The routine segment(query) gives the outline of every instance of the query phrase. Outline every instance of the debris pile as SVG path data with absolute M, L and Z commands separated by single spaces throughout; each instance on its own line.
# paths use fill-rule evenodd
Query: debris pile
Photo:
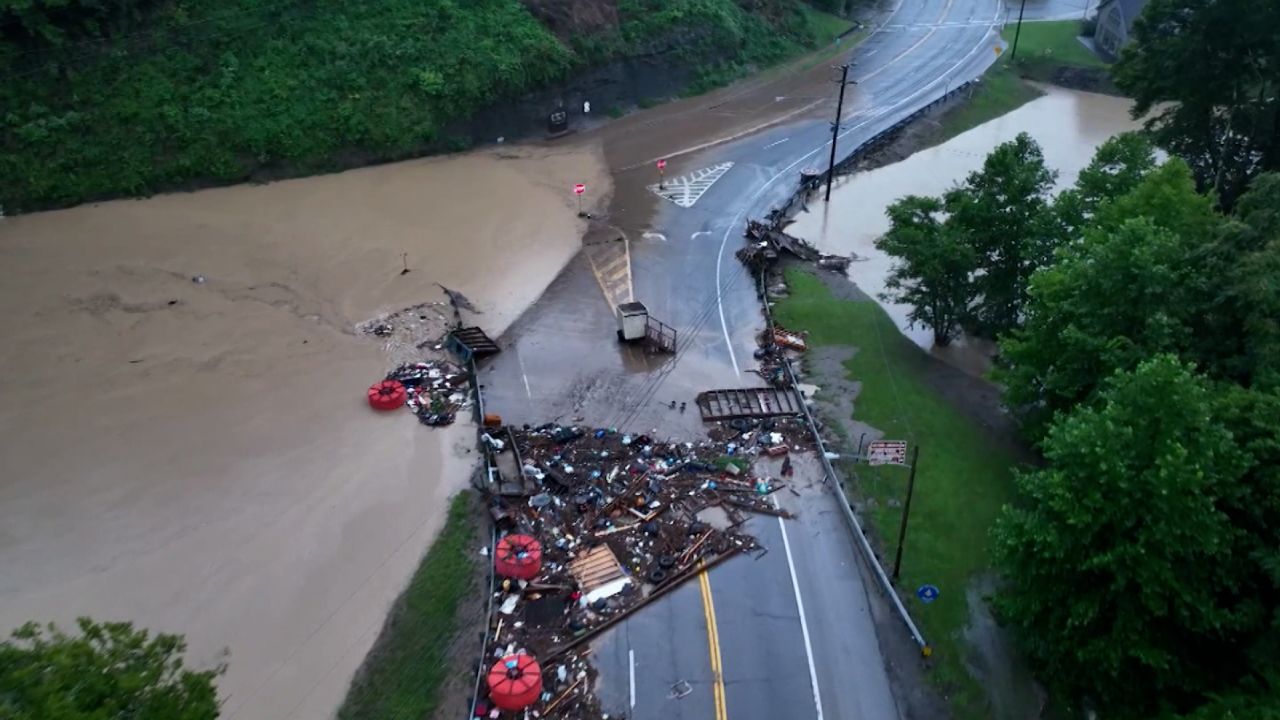
M 816 263 L 823 268 L 843 272 L 851 262 L 850 257 L 822 253 L 805 240 L 788 234 L 781 229 L 784 222 L 781 217 L 770 223 L 748 220 L 745 235 L 750 242 L 736 253 L 739 260 L 755 271 L 770 266 L 780 257 L 780 253 L 786 252 L 803 261 Z
M 523 653 L 535 657 L 543 669 L 542 694 L 527 708 L 527 717 L 602 718 L 602 711 L 591 689 L 595 678 L 584 642 L 700 572 L 739 553 L 758 549 L 755 539 L 740 530 L 748 512 L 788 517 L 769 497 L 785 485 L 778 479 L 752 476 L 752 460 L 759 455 L 779 456 L 803 447 L 792 439 L 807 438 L 805 427 L 794 418 L 714 424 L 714 439 L 697 442 L 661 441 L 649 435 L 553 424 L 488 434 L 486 449 L 495 465 L 520 474 L 526 483 L 490 483 L 489 508 L 501 536 L 500 584 L 493 600 L 497 611 L 488 630 L 491 655 L 485 659 L 486 666 Z M 476 717 L 493 717 L 491 703 L 478 706 Z M 527 571 L 539 562 L 537 575 Z
M 356 333 L 378 338 L 393 363 L 404 363 L 426 358 L 443 357 L 449 324 L 456 313 L 448 302 L 425 302 L 374 318 L 356 325 Z
M 399 382 L 404 387 L 406 394 L 405 404 L 425 426 L 439 426 L 453 423 L 459 410 L 469 407 L 468 377 L 465 371 L 450 362 L 441 360 L 419 362 L 402 364 L 387 374 L 386 380 Z

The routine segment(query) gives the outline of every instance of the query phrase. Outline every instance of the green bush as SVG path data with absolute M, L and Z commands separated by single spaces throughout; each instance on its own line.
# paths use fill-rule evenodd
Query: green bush
M 0 206 L 10 212 L 73 204 L 87 200 L 268 176 L 321 172 L 346 166 L 465 147 L 465 139 L 444 136 L 444 129 L 487 105 L 560 80 L 575 67 L 660 48 L 674 50 L 681 62 L 714 63 L 697 78 L 699 87 L 711 87 L 815 44 L 800 0 L 761 0 L 750 13 L 733 0 L 620 0 L 621 27 L 561 43 L 516 0 L 318 0 L 308 3 L 271 0 L 166 0 L 132 3 L 128 12 L 112 10 L 118 4 L 87 0 L 61 2 L 57 13 L 32 0 L 12 0 L 0 9 L 0 109 Z

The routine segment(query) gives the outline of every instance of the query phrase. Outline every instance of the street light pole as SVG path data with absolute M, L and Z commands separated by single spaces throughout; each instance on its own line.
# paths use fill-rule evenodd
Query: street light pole
M 1023 16 L 1025 11 L 1026 0 L 1022 0 L 1017 27 L 1015 33 L 1015 38 L 1011 50 L 1010 61 L 1016 60 L 1016 54 L 1020 32 L 1023 20 Z
M 831 148 L 825 195 L 825 202 L 829 203 L 834 172 L 834 166 L 840 123 L 842 116 L 843 97 L 848 80 L 849 63 L 844 63 L 842 67 L 842 73 L 840 84 L 836 117 L 832 125 L 832 133 Z

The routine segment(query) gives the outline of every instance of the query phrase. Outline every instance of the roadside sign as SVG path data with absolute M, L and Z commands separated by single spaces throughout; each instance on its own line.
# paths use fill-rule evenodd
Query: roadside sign
M 665 169 L 667 162 L 665 159 L 659 159 L 656 164 L 659 170 Z
M 574 184 L 574 193 L 577 195 L 581 195 L 585 193 L 586 186 L 583 184 Z
M 548 114 L 548 132 L 554 135 L 568 131 L 568 113 L 562 109 L 556 109 Z
M 868 445 L 867 454 L 867 462 L 871 465 L 880 465 L 887 464 L 906 465 L 907 441 L 882 440 L 872 442 Z
M 938 598 L 940 594 L 940 590 L 935 586 L 930 584 L 926 584 L 919 587 L 916 592 L 917 597 L 923 602 L 927 604 L 932 602 Z

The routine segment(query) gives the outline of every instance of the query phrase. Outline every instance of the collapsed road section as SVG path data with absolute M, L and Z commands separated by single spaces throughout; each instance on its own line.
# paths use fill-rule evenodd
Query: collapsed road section
M 707 434 L 700 440 L 661 438 L 656 430 L 632 434 L 616 428 L 558 424 L 514 427 L 488 411 L 476 374 L 476 358 L 501 351 L 481 330 L 463 328 L 460 317 L 441 336 L 418 328 L 425 320 L 417 306 L 370 325 L 367 333 L 382 338 L 405 338 L 398 345 L 419 359 L 398 365 L 369 390 L 369 403 L 378 410 L 408 409 L 426 426 L 449 423 L 468 406 L 475 412 L 483 469 L 475 481 L 492 521 L 492 543 L 483 550 L 493 564 L 486 602 L 489 606 L 470 718 L 566 718 L 598 720 L 608 717 L 596 695 L 597 672 L 590 661 L 591 640 L 692 579 L 739 554 L 768 552 L 742 529 L 751 513 L 790 518 L 772 496 L 787 486 L 791 463 L 785 458 L 779 478 L 757 471 L 755 460 L 813 451 L 812 439 L 803 416 L 803 399 L 794 389 L 773 387 L 712 391 L 699 399 Z M 789 351 L 805 346 L 797 334 L 782 344 L 766 336 L 758 356 L 764 376 L 782 377 L 777 371 Z M 706 399 L 723 409 L 735 401 L 750 409 L 714 416 L 700 403 Z
M 749 512 L 790 518 L 769 496 L 786 486 L 783 480 L 753 473 L 753 459 L 809 449 L 804 422 L 794 416 L 713 424 L 709 440 L 679 442 L 605 428 L 552 425 L 529 428 L 491 428 L 482 436 L 489 472 L 482 489 L 499 538 L 494 547 L 494 569 L 499 580 L 492 599 L 495 608 L 486 633 L 485 685 L 473 708 L 473 717 L 499 718 L 512 711 L 528 712 L 527 717 L 607 718 L 593 692 L 595 671 L 588 661 L 588 641 L 704 571 L 740 553 L 757 551 L 756 540 L 740 530 Z M 506 689 L 520 677 L 539 688 L 513 699 Z

